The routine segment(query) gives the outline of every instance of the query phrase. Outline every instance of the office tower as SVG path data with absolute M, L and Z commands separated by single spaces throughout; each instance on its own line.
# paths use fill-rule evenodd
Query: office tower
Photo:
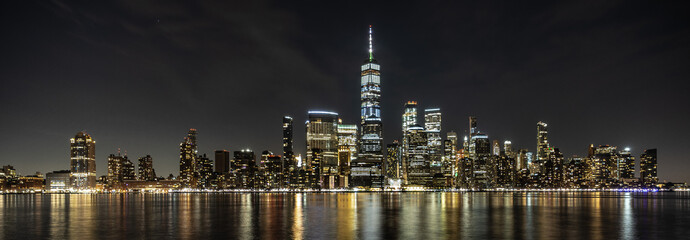
M 470 140 L 470 158 L 472 161 L 472 188 L 491 188 L 493 183 L 493 164 L 491 161 L 491 144 L 487 135 L 480 133 L 477 130 Z
M 648 186 L 652 186 L 658 182 L 657 171 L 657 149 L 646 149 L 640 157 L 640 181 L 643 185 Z
M 60 171 L 56 171 L 50 172 L 46 174 L 45 185 L 45 190 L 50 191 L 64 191 L 69 190 L 70 184 L 70 170 L 62 170 Z
M 195 188 L 197 181 L 197 169 L 196 171 L 198 149 L 196 137 L 197 132 L 196 129 L 189 129 L 188 134 L 180 144 L 180 173 L 179 177 L 180 185 L 185 188 Z
M 226 150 L 216 150 L 215 153 L 215 172 L 223 174 L 229 173 L 230 169 L 230 152 Z
M 603 188 L 608 187 L 613 185 L 615 178 L 615 173 L 617 166 L 617 156 L 616 147 L 607 145 L 594 148 L 593 156 L 592 154 L 591 159 L 591 173 L 590 180 L 595 188 Z
M 316 173 L 318 173 L 320 186 L 325 189 L 328 186 L 334 186 L 339 171 L 338 164 L 338 137 L 337 133 L 338 127 L 338 114 L 333 112 L 317 111 L 308 111 L 308 121 L 306 122 L 307 154 L 307 165 Z
M 477 125 L 477 121 L 476 117 L 472 116 L 470 116 L 469 119 L 469 138 L 471 138 L 474 134 L 478 133 Z
M 451 131 L 446 134 L 446 140 L 444 140 L 444 156 L 442 161 L 443 169 L 443 173 L 448 185 L 447 187 L 453 186 L 456 182 L 452 180 L 458 176 L 458 170 L 457 166 L 458 162 L 458 151 L 457 147 L 458 141 L 456 132 Z
M 406 183 L 410 185 L 421 186 L 430 186 L 432 178 L 430 161 L 429 159 L 427 134 L 424 128 L 418 125 L 413 125 L 408 128 L 409 132 L 406 137 L 408 145 L 407 156 Z
M 635 177 L 635 158 L 631 155 L 630 148 L 625 148 L 624 151 L 619 152 L 617 162 L 617 176 L 620 181 L 629 181 Z
M 495 155 L 491 156 L 495 159 L 494 169 L 496 181 L 496 186 L 504 188 L 513 188 L 515 183 L 516 178 L 515 159 L 510 157 L 505 154 L 499 154 L 500 155 Z
M 282 125 L 283 132 L 283 156 L 287 164 L 290 165 L 296 165 L 296 163 L 293 163 L 294 159 L 293 144 L 293 121 L 292 117 L 288 116 L 283 116 L 283 127 Z M 291 166 L 289 167 L 295 167 Z
M 92 139 L 90 135 L 84 132 L 78 132 L 75 137 L 70 139 L 70 172 L 72 188 L 79 190 L 86 190 L 96 188 L 96 173 L 95 150 L 95 140 Z
M 296 177 L 292 174 L 298 170 L 298 163 L 294 154 L 293 145 L 293 118 L 289 116 L 284 116 L 282 121 L 282 125 L 283 141 L 282 139 L 283 147 L 283 174 L 284 178 L 283 187 L 288 187 L 292 185 L 292 180 Z
M 347 188 L 349 185 L 350 168 L 350 164 L 357 159 L 357 125 L 342 124 L 340 120 L 337 127 L 338 145 L 338 159 L 340 170 L 338 188 Z
M 400 143 L 396 140 L 392 143 L 387 145 L 387 149 L 386 160 L 384 166 L 386 178 L 392 180 L 396 180 L 401 178 L 401 171 L 400 171 L 402 156 L 402 147 Z
M 441 134 L 441 121 L 442 121 L 440 109 L 438 108 L 434 108 L 430 109 L 424 109 L 425 115 L 424 114 L 425 122 L 425 128 L 427 135 L 427 140 L 428 150 L 431 166 L 434 173 L 440 173 L 442 165 L 442 154 L 443 148 Z
M 373 57 L 372 30 L 370 25 L 369 32 L 369 56 L 361 67 L 361 90 L 360 94 L 361 104 L 361 119 L 359 143 L 359 153 L 356 161 L 352 165 L 352 170 L 351 183 L 353 186 L 366 187 L 381 187 L 383 183 L 382 163 L 383 159 L 383 124 L 381 118 L 380 100 L 381 96 L 380 66 Z
M 515 158 L 515 155 L 512 148 L 512 142 L 508 140 L 507 140 L 505 141 L 504 142 L 504 151 L 507 156 Z
M 213 167 L 213 162 L 208 158 L 206 154 L 197 156 L 196 167 L 195 166 L 197 177 L 197 187 L 202 188 L 207 188 L 211 187 L 211 183 L 213 175 L 214 168 Z
M 548 155 L 548 151 L 549 145 L 547 135 L 548 133 L 547 128 L 547 124 L 541 121 L 537 123 L 537 161 L 543 160 L 548 158 L 547 153 Z
M 250 189 L 255 188 L 254 181 L 257 169 L 256 164 L 255 155 L 253 151 L 249 149 L 244 149 L 240 151 L 234 151 L 233 156 L 233 160 L 231 166 L 232 171 L 236 174 L 236 178 L 235 187 L 239 189 Z
M 147 155 L 138 159 L 138 178 L 139 180 L 148 181 L 154 181 L 157 179 L 155 171 L 153 167 L 153 160 L 151 156 Z
M 527 156 L 528 150 L 526 149 L 520 149 L 516 154 L 516 169 L 519 170 L 528 169 L 528 161 Z
M 402 116 L 402 126 L 403 136 L 409 127 L 417 124 L 417 102 L 415 101 L 408 101 L 404 106 L 404 112 Z
M 281 187 L 282 177 L 282 165 L 281 161 L 282 157 L 279 155 L 275 155 L 270 151 L 266 150 L 262 152 L 262 153 L 258 168 L 258 173 L 254 185 L 260 188 L 272 189 L 276 189 Z
M 501 150 L 500 149 L 500 145 L 498 141 L 499 140 L 493 140 L 492 146 L 493 146 L 492 150 L 492 154 L 496 156 L 500 155 Z
M 547 149 L 547 159 L 542 161 L 541 170 L 539 176 L 538 174 L 539 184 L 541 187 L 556 188 L 562 187 L 563 181 L 563 156 L 558 148 L 551 147 Z

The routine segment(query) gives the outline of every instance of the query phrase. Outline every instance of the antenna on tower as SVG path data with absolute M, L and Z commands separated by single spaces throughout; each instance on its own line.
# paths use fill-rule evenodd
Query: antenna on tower
M 370 25 L 369 28 L 369 59 L 372 60 L 373 60 L 373 45 L 372 40 L 373 42 L 372 31 L 372 25 Z

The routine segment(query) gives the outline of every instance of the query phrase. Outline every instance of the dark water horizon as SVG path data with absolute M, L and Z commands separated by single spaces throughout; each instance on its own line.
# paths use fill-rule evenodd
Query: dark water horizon
M 110 194 L 10 194 L 0 195 L 0 239 L 669 239 L 690 238 L 690 192 L 634 193 L 626 192 L 346 192 L 342 193 L 132 193 Z

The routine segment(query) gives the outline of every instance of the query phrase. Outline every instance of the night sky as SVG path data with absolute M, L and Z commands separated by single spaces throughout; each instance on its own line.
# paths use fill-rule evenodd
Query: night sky
M 1 3 L 0 112 L 0 165 L 12 165 L 23 175 L 69 168 L 69 138 L 85 129 L 96 141 L 98 175 L 106 174 L 106 156 L 122 148 L 133 160 L 150 153 L 158 175 L 179 174 L 179 145 L 189 128 L 198 128 L 199 152 L 212 155 L 215 149 L 239 150 L 247 147 L 258 153 L 267 149 L 281 155 L 281 117 L 288 114 L 295 118 L 295 151 L 305 153 L 304 123 L 308 109 L 337 111 L 345 123 L 359 123 L 359 69 L 367 55 L 367 29 L 370 24 L 374 27 L 374 54 L 382 69 L 382 106 L 385 144 L 401 137 L 401 116 L 404 101 L 417 100 L 422 108 L 441 107 L 443 114 L 443 132 L 453 130 L 464 136 L 470 114 L 478 118 L 478 128 L 493 140 L 512 140 L 514 148 L 536 149 L 536 122 L 548 122 L 550 143 L 566 155 L 586 155 L 589 144 L 630 147 L 637 159 L 645 148 L 658 148 L 659 179 L 690 182 L 690 108 L 690 16 L 688 7 L 672 1 L 602 1 L 562 3 L 556 1 L 525 3 L 520 1 L 468 3 L 446 3 L 423 1 L 416 3 L 353 2 L 326 5 L 319 1 L 288 1 L 239 3 L 126 1 L 121 3 L 42 1 L 5 1 Z

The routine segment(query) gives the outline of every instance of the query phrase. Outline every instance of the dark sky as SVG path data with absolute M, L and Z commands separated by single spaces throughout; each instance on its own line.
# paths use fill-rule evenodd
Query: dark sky
M 468 115 L 478 116 L 479 128 L 492 139 L 512 141 L 515 147 L 536 149 L 536 122 L 548 122 L 550 142 L 566 155 L 585 155 L 589 144 L 630 147 L 637 158 L 645 148 L 659 148 L 659 177 L 665 180 L 690 182 L 689 146 L 690 128 L 689 90 L 690 68 L 690 9 L 679 1 L 617 1 L 533 2 L 434 2 L 402 3 L 354 2 L 325 4 L 321 1 L 232 1 L 241 3 L 123 1 L 119 3 L 43 1 L 5 1 L 1 2 L 0 117 L 0 164 L 13 164 L 22 175 L 69 168 L 69 138 L 84 129 L 97 141 L 97 174 L 106 174 L 106 156 L 121 147 L 133 159 L 150 153 L 158 175 L 179 174 L 179 145 L 189 128 L 198 128 L 200 151 L 211 155 L 215 149 L 237 150 L 248 147 L 258 152 L 268 149 L 281 154 L 281 116 L 295 116 L 296 150 L 304 153 L 304 123 L 308 109 L 337 111 L 346 123 L 359 122 L 359 66 L 367 56 L 367 26 L 374 25 L 374 53 L 382 68 L 382 108 L 386 143 L 400 137 L 402 106 L 406 100 L 418 100 L 421 107 L 441 107 L 443 114 L 443 129 L 465 134 Z

